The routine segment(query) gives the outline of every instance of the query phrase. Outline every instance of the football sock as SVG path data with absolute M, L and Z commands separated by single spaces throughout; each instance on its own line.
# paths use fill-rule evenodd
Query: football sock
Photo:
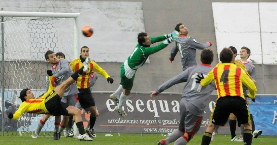
M 55 132 L 58 132 L 59 130 L 59 128 L 60 122 L 56 122 L 54 123 L 55 125 Z
M 251 145 L 252 141 L 252 131 L 248 129 L 245 129 L 243 137 L 244 143 L 244 145 Z
M 175 130 L 166 138 L 166 144 L 167 144 L 171 143 L 175 141 L 183 135 L 183 131 L 182 133 L 179 129 Z
M 59 133 L 60 133 L 67 127 L 65 125 L 60 124 Z
M 77 122 L 76 125 L 79 131 L 79 132 L 81 135 L 85 134 L 84 125 L 83 127 L 83 122 L 81 121 L 79 122 Z
M 78 75 L 82 75 L 83 71 L 83 67 L 82 67 L 73 74 L 71 76 L 74 80 L 78 80 L 76 79 L 80 76 Z
M 211 141 L 211 139 L 212 133 L 206 132 L 205 132 L 202 138 L 202 142 L 201 145 L 209 145 Z
M 175 141 L 174 145 L 185 145 L 190 141 L 184 136 L 183 136 L 179 138 Z
M 236 132 L 236 120 L 229 120 L 229 124 L 231 133 L 231 139 L 233 139 L 236 135 L 235 130 Z
M 120 85 L 117 90 L 112 94 L 117 97 L 117 96 L 121 95 L 120 94 L 123 90 L 123 89 L 122 85 Z
M 67 125 L 67 129 L 71 129 L 73 125 L 73 115 L 70 115 L 69 120 Z
M 120 98 L 119 99 L 118 108 L 121 109 L 122 109 L 123 105 L 124 106 L 128 96 L 124 95 L 122 91 Z
M 91 116 L 90 114 L 90 129 L 93 129 L 94 126 L 96 121 L 96 117 L 95 116 Z
M 37 129 L 35 133 L 36 135 L 40 135 L 38 134 L 42 131 L 41 130 L 45 124 L 45 122 L 41 120 L 40 119 L 40 123 L 39 121 Z

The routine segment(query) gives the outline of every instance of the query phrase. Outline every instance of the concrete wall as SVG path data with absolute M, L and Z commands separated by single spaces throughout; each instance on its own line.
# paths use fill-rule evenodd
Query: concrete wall
M 201 1 L 179 0 L 123 0 L 127 2 L 142 2 L 142 6 L 143 12 L 145 29 L 149 36 L 156 36 L 167 33 L 173 30 L 176 24 L 180 22 L 184 23 L 189 30 L 189 35 L 193 36 L 199 42 L 211 41 L 214 45 L 212 47 L 216 54 L 216 43 L 212 7 L 212 2 L 217 2 L 212 0 Z M 165 81 L 181 72 L 180 56 L 178 55 L 172 64 L 168 59 L 172 46 L 172 44 L 166 48 L 150 57 L 150 63 L 145 65 L 137 71 L 136 78 L 132 92 L 149 92 L 155 89 Z M 263 94 L 276 94 L 275 88 L 277 75 L 277 67 L 274 65 L 256 65 L 257 73 L 257 83 L 258 93 Z M 103 68 L 116 80 L 111 86 L 103 77 L 99 77 L 93 91 L 114 91 L 120 82 L 120 78 L 119 76 L 121 63 L 97 63 Z M 63 7 L 62 5 L 57 6 L 55 1 L 41 1 L 41 5 L 33 5 L 27 2 L 29 0 L 21 0 L 16 6 L 20 8 L 23 4 L 28 5 L 37 10 L 44 11 L 55 11 L 55 7 Z M 182 83 L 167 90 L 169 92 L 181 93 L 184 85 Z M 12 8 L 7 6 L 3 0 L 1 1 L 0 7 L 4 7 L 6 11 Z M 59 8 L 60 12 L 72 12 L 66 6 L 63 9 Z M 241 2 L 241 0 L 221 0 L 221 2 Z M 197 60 L 199 60 L 200 51 L 197 51 Z M 258 2 L 253 0 L 246 0 L 243 2 Z M 268 0 L 266 1 L 259 1 L 262 2 L 273 2 L 276 0 Z M 214 66 L 217 62 L 218 58 L 215 58 Z M 105 0 L 109 2 L 113 0 Z M 102 0 L 95 0 L 100 1 Z

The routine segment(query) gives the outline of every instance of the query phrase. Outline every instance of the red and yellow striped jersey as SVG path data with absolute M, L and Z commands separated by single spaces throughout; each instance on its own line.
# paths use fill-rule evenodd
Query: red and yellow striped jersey
M 205 86 L 209 84 L 214 80 L 217 88 L 218 97 L 233 96 L 239 96 L 245 99 L 243 92 L 242 84 L 246 86 L 249 90 L 249 97 L 251 98 L 255 98 L 255 95 L 257 91 L 257 89 L 254 83 L 250 78 L 245 72 L 243 69 L 232 63 L 219 63 L 213 70 L 208 73 L 207 77 L 200 82 L 202 86 Z
M 48 114 L 49 112 L 46 108 L 45 103 L 45 99 L 49 94 L 53 92 L 54 88 L 54 87 L 51 82 L 53 76 L 49 76 L 49 87 L 47 92 L 42 96 L 36 99 L 30 99 L 25 101 L 20 105 L 18 110 L 13 114 L 13 118 L 14 120 L 18 120 L 22 114 L 26 112 L 29 113 L 44 114 Z
M 90 84 L 89 79 L 89 77 L 92 71 L 93 71 L 101 75 L 106 78 L 110 77 L 107 72 L 103 69 L 95 62 L 91 60 L 89 64 L 89 69 L 86 73 L 85 71 L 82 76 L 79 76 L 76 82 L 77 84 L 77 88 L 80 89 L 84 89 L 89 88 Z M 80 58 L 77 58 L 73 60 L 70 64 L 70 66 L 73 72 L 75 72 L 80 69 L 83 65 L 83 63 L 82 63 Z

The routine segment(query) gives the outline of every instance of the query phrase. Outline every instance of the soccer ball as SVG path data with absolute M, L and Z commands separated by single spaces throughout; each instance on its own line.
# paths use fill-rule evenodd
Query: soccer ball
M 85 37 L 91 37 L 93 34 L 93 28 L 89 25 L 87 25 L 82 28 L 82 32 Z

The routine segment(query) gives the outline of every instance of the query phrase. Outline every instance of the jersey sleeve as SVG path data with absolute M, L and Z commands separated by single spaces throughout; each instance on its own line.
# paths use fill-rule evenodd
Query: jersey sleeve
M 24 101 L 19 107 L 19 109 L 13 114 L 13 118 L 11 119 L 16 120 L 18 120 L 23 113 L 25 113 L 25 112 L 28 107 L 28 106 Z
M 74 59 L 72 62 L 71 60 L 70 67 L 73 72 L 76 72 L 75 68 L 76 62 Z
M 257 91 L 256 85 L 255 84 L 247 74 L 243 71 L 241 71 L 241 78 L 243 85 L 244 85 L 248 88 L 249 92 L 249 97 L 252 99 L 254 99 Z
M 206 78 L 205 78 L 199 83 L 203 86 L 206 86 L 210 84 L 210 82 L 211 84 L 214 79 L 214 74 L 213 73 L 214 69 L 213 69 L 207 74 Z
M 47 92 L 42 96 L 38 98 L 43 99 L 45 99 L 54 89 L 55 88 L 51 82 L 52 78 L 53 78 L 53 76 L 49 76 L 48 79 L 48 88 Z
M 92 61 L 91 62 L 93 65 L 93 71 L 101 75 L 105 78 L 106 78 L 110 77 L 108 73 L 97 64 L 96 62 Z
M 148 56 L 157 52 L 163 49 L 167 46 L 168 46 L 168 44 L 160 43 L 159 45 L 152 47 L 146 47 L 145 52 L 146 55 Z
M 177 46 L 177 42 L 175 42 L 175 44 L 173 48 L 171 50 L 170 57 L 173 61 L 175 57 L 178 51 L 179 51 Z
M 200 49 L 202 50 L 208 47 L 210 47 L 210 43 L 208 42 L 204 43 L 200 43 L 195 40 L 194 38 L 190 38 L 189 40 L 188 38 L 188 42 L 191 48 Z
M 159 93 L 160 93 L 174 85 L 179 83 L 186 82 L 188 78 L 189 74 L 189 70 L 191 69 L 187 69 L 178 75 L 170 79 L 158 87 L 159 88 L 155 90 Z
M 152 45 L 153 44 L 157 42 L 163 41 L 163 40 L 167 39 L 163 34 L 162 36 L 154 37 L 150 37 Z
M 68 72 L 70 72 L 70 69 L 69 64 L 67 60 L 63 59 L 64 60 L 60 60 L 61 70 L 57 73 L 53 75 L 57 78 L 63 75 Z

